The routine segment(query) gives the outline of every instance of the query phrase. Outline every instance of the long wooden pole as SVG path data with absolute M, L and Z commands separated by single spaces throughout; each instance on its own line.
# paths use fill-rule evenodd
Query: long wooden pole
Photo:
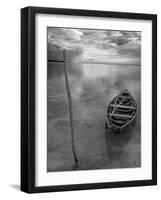
M 64 64 L 64 69 L 65 81 L 67 94 L 69 105 L 69 114 L 70 118 L 71 134 L 71 139 L 72 147 L 73 155 L 75 162 L 75 168 L 77 168 L 78 164 L 78 159 L 75 146 L 74 135 L 74 130 L 73 119 L 72 104 L 72 98 L 71 94 L 70 89 L 68 78 L 68 72 L 66 62 L 66 50 L 63 50 Z

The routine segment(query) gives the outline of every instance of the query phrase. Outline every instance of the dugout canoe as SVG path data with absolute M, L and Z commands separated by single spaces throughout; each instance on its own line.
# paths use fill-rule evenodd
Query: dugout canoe
M 106 114 L 105 129 L 112 129 L 114 132 L 119 133 L 129 126 L 132 123 L 136 117 L 137 111 L 137 105 L 135 100 L 132 95 L 131 95 L 127 89 L 125 89 L 125 90 L 111 100 L 111 101 L 108 105 L 106 110 Z

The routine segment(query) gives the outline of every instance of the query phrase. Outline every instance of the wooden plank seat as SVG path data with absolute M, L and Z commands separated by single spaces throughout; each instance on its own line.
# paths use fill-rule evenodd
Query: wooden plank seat
M 128 99 L 131 99 L 131 96 L 125 96 L 121 95 L 117 97 Z
M 112 116 L 115 117 L 126 118 L 130 118 L 130 119 L 134 116 L 129 115 L 117 114 L 115 113 L 113 114 L 109 113 L 111 114 L 107 114 L 112 117 Z
M 118 108 L 132 109 L 132 110 L 136 110 L 136 107 L 133 106 L 119 105 L 119 104 L 111 104 L 109 105 L 110 107 L 115 107 L 118 106 Z M 119 106 L 118 105 L 119 105 Z

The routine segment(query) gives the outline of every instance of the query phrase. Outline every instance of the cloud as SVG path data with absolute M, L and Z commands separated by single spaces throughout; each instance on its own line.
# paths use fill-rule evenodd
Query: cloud
M 48 55 L 53 58 L 58 59 L 58 57 L 62 57 L 61 53 L 62 49 L 67 49 L 68 54 L 67 58 L 68 62 L 118 62 L 122 62 L 131 63 L 129 62 L 136 63 L 140 63 L 141 51 L 141 32 L 123 31 L 99 30 L 76 29 L 64 28 L 48 28 Z
M 67 61 L 70 62 L 81 62 L 82 55 L 81 55 L 83 51 L 83 46 L 81 42 L 81 38 L 83 35 L 83 33 L 78 30 L 74 29 L 56 28 L 48 28 L 48 56 L 49 54 L 48 59 L 53 60 L 63 60 L 63 56 L 62 51 L 63 49 L 67 49 Z
M 83 33 L 77 30 L 73 29 L 57 28 L 48 28 L 48 42 L 55 44 L 56 44 L 63 47 L 70 48 L 81 41 L 81 37 L 83 34 Z

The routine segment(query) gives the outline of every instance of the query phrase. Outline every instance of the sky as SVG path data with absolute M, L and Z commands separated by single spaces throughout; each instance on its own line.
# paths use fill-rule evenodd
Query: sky
M 62 53 L 63 49 L 66 49 L 67 55 L 67 61 L 69 62 L 100 63 L 113 63 L 128 64 L 132 64 L 141 65 L 141 32 L 122 31 L 116 30 L 115 31 L 111 30 L 100 30 L 84 29 L 80 29 L 60 28 L 48 27 L 48 60 L 54 60 L 58 61 L 63 59 Z

